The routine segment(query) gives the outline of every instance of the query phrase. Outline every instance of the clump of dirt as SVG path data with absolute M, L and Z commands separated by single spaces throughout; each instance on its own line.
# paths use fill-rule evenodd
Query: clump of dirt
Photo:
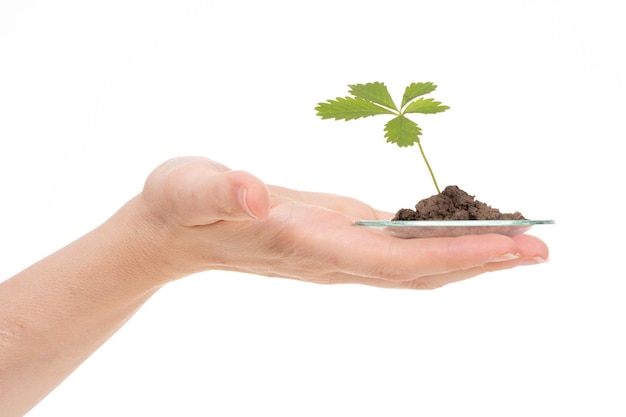
M 499 210 L 477 200 L 472 196 L 467 193 L 456 186 L 448 186 L 440 193 L 418 202 L 415 207 L 415 210 L 406 208 L 400 209 L 392 220 L 397 221 L 430 220 L 524 220 L 525 218 L 520 212 L 508 213 L 503 213 Z

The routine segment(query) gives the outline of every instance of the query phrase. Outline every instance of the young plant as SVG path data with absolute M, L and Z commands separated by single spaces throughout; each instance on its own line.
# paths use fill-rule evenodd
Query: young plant
M 330 100 L 319 104 L 315 109 L 322 119 L 349 120 L 383 114 L 396 116 L 385 124 L 384 131 L 387 142 L 396 144 L 400 147 L 412 146 L 417 143 L 438 193 L 440 190 L 432 170 L 423 150 L 420 139 L 422 131 L 418 124 L 407 118 L 406 113 L 413 113 L 432 114 L 442 112 L 450 108 L 431 98 L 421 97 L 434 91 L 438 87 L 431 82 L 411 83 L 405 90 L 400 107 L 397 107 L 391 97 L 385 84 L 380 82 L 371 82 L 373 83 L 349 85 L 349 92 L 352 96 Z

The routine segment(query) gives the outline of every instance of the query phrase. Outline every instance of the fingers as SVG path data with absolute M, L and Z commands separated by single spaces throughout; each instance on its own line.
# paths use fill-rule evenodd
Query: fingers
M 423 239 L 423 243 L 426 247 L 419 248 L 420 254 L 413 256 L 414 268 L 418 265 L 429 265 L 422 268 L 423 276 L 418 280 L 411 279 L 410 270 L 403 269 L 394 281 L 408 281 L 409 285 L 426 288 L 434 288 L 475 276 L 481 273 L 511 268 L 519 265 L 536 263 L 548 259 L 548 247 L 540 240 L 532 236 L 522 235 L 511 238 L 506 236 L 498 235 L 479 235 L 477 236 L 463 236 L 449 239 Z M 403 268 L 412 268 L 409 263 Z
M 506 269 L 524 263 L 534 263 L 548 258 L 547 246 L 539 239 L 526 235 L 513 238 L 496 234 L 426 239 L 397 239 L 379 233 L 353 228 L 352 233 L 339 236 L 339 234 L 326 240 L 325 249 L 333 254 L 325 256 L 333 260 L 339 273 L 392 283 L 415 282 L 414 285 L 432 288 L 473 276 L 474 271 L 484 272 L 502 267 Z
M 376 235 L 365 230 L 357 229 L 350 234 L 355 240 L 346 241 L 347 235 L 331 240 L 345 246 L 343 250 L 339 247 L 332 250 L 345 256 L 338 261 L 344 266 L 341 272 L 356 273 L 361 276 L 393 281 L 409 281 L 420 277 L 444 274 L 460 270 L 466 270 L 494 262 L 502 262 L 518 259 L 520 255 L 516 242 L 509 237 L 498 235 L 487 235 L 465 236 L 452 238 L 414 239 L 399 239 L 380 234 Z M 346 252 L 345 247 L 359 248 Z
M 289 249 L 290 253 L 296 254 L 300 265 L 321 272 L 326 276 L 343 275 L 393 282 L 412 281 L 424 277 L 441 275 L 483 267 L 488 264 L 535 258 L 546 259 L 548 254 L 546 244 L 531 236 L 520 236 L 513 238 L 496 234 L 474 235 L 451 238 L 399 239 L 377 230 L 353 226 L 351 219 L 330 210 L 315 210 L 313 206 L 290 204 L 288 210 L 292 222 L 282 225 L 280 244 Z M 273 215 L 280 217 L 279 207 L 274 207 Z
M 347 272 L 321 274 L 310 281 L 322 284 L 360 284 L 382 288 L 426 290 L 439 288 L 446 285 L 475 277 L 490 272 L 501 271 L 514 268 L 523 265 L 530 265 L 545 262 L 548 254 L 546 244 L 533 236 L 521 235 L 512 239 L 517 242 L 520 256 L 511 259 L 507 256 L 472 267 L 465 269 L 459 269 L 437 274 L 422 275 L 419 268 L 409 273 L 398 274 L 398 271 L 391 273 L 392 267 L 382 276 L 365 276 Z
M 308 281 L 320 284 L 357 284 L 371 286 L 380 288 L 399 289 L 430 290 L 442 287 L 449 284 L 473 278 L 486 273 L 491 272 L 501 271 L 514 268 L 521 265 L 529 264 L 521 258 L 516 260 L 488 263 L 482 266 L 472 268 L 465 270 L 459 270 L 443 274 L 422 276 L 414 279 L 404 280 L 392 280 L 375 278 L 349 274 L 345 273 L 337 273 L 319 276 Z M 289 276 L 285 276 L 282 278 L 294 278 Z M 541 263 L 538 259 L 536 262 Z
M 547 261 L 549 257 L 549 250 L 547 245 L 539 239 L 531 235 L 521 234 L 511 238 L 516 243 L 522 262 L 528 264 L 539 263 Z
M 489 263 L 496 264 L 519 259 L 519 263 L 533 263 L 544 261 L 548 258 L 548 247 L 540 240 L 528 235 L 521 235 L 511 238 L 500 235 L 463 236 L 456 238 L 449 238 L 406 240 L 396 239 L 384 241 L 373 239 L 371 235 L 347 244 L 350 247 L 359 249 L 351 251 L 354 259 L 344 259 L 349 266 L 345 272 L 351 272 L 355 264 L 366 268 L 371 267 L 370 271 L 363 271 L 365 276 L 370 276 L 376 279 L 381 277 L 388 281 L 410 279 L 411 273 L 418 271 L 428 276 L 436 276 L 460 270 L 464 271 L 476 267 L 480 268 Z M 292 200 L 325 208 L 342 214 L 353 221 L 359 219 L 391 219 L 393 214 L 375 210 L 358 200 L 332 194 L 297 191 L 281 187 L 271 186 L 272 193 Z M 328 230 L 320 237 L 320 241 L 345 242 L 347 236 L 341 235 L 340 228 L 336 228 L 331 231 L 336 232 L 338 236 L 329 239 Z M 333 253 L 345 255 L 345 249 L 336 247 Z M 372 268 L 371 263 L 376 260 L 380 263 Z M 394 261 L 399 257 L 403 260 L 400 262 Z M 328 247 L 327 243 L 322 247 Z
M 427 274 L 417 278 L 411 279 L 410 274 L 406 274 L 404 279 L 399 274 L 396 279 L 367 279 L 359 278 L 357 282 L 389 288 L 430 289 L 438 288 L 448 284 L 472 278 L 485 273 L 505 270 L 524 265 L 531 265 L 546 262 L 549 254 L 547 245 L 538 238 L 528 235 L 519 235 L 512 238 L 495 235 L 493 236 L 467 236 L 462 239 L 456 238 L 451 243 L 450 250 L 446 256 L 445 250 L 438 255 L 445 265 L 445 260 L 448 255 L 456 258 L 457 269 L 444 272 L 446 268 L 438 268 L 439 273 Z M 468 244 L 476 245 L 474 251 L 461 256 Z M 515 244 L 515 250 L 507 243 L 508 238 Z M 432 259 L 437 259 L 436 254 Z M 447 261 L 450 265 L 454 263 Z

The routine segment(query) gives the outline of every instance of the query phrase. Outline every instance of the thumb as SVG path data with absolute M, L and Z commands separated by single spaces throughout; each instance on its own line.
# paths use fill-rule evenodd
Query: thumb
M 251 174 L 243 171 L 230 171 L 216 172 L 199 172 L 191 177 L 182 188 L 179 195 L 182 199 L 179 214 L 180 218 L 190 225 L 206 225 L 222 220 L 228 220 L 232 221 L 264 218 L 269 214 L 270 202 L 269 191 L 263 182 Z
M 243 171 L 233 171 L 222 165 L 206 158 L 188 157 L 169 160 L 155 169 L 147 179 L 142 194 L 151 208 L 159 217 L 172 218 L 178 223 L 185 226 L 207 225 L 222 220 L 249 220 L 268 216 L 270 204 L 269 190 L 263 182 L 251 174 Z

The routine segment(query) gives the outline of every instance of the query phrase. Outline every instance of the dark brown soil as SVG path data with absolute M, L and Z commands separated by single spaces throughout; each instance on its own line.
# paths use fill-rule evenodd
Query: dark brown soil
M 441 193 L 422 200 L 416 204 L 415 209 L 400 209 L 392 220 L 396 221 L 403 220 L 522 220 L 526 218 L 520 212 L 510 213 L 503 213 L 498 210 L 484 203 L 479 201 L 456 186 L 448 186 Z

